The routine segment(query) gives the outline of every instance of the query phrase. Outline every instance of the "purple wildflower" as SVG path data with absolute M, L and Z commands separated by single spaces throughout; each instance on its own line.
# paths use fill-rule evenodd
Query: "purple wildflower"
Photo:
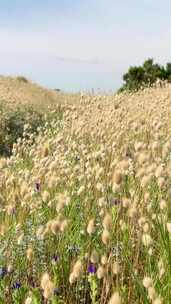
M 40 192 L 40 182 L 35 182 L 35 190 L 36 192 Z
M 0 270 L 0 279 L 3 279 L 7 273 L 7 268 L 5 267 L 1 267 Z
M 55 264 L 60 260 L 59 255 L 55 254 L 52 256 L 52 263 Z
M 21 286 L 20 282 L 16 281 L 13 285 L 13 289 L 19 289 Z
M 118 198 L 113 198 L 111 201 L 111 205 L 114 206 L 121 205 L 122 204 L 122 200 Z
M 92 274 L 95 274 L 96 272 L 96 266 L 92 263 L 91 262 L 88 266 L 88 272 Z

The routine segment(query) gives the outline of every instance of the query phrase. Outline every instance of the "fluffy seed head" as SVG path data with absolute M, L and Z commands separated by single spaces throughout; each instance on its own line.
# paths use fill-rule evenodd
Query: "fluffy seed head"
M 45 299 L 49 299 L 53 296 L 54 290 L 54 284 L 50 281 L 48 281 L 46 287 L 45 285 L 44 293 L 43 294 Z
M 171 234 L 171 223 L 167 223 L 167 229 L 170 234 Z
M 30 262 L 33 258 L 33 254 L 34 256 L 33 252 L 33 248 L 29 247 L 27 250 L 26 254 L 27 256 L 27 258 Z
M 105 275 L 105 268 L 103 266 L 99 266 L 97 270 L 97 275 L 98 279 L 102 279 Z
M 54 285 L 50 278 L 49 274 L 47 272 L 43 274 L 41 280 L 41 286 L 43 290 L 43 294 L 45 298 L 46 299 L 50 299 L 53 295 L 54 289 Z
M 106 265 L 108 260 L 107 256 L 105 255 L 104 254 L 101 258 L 101 263 L 102 265 Z
M 32 297 L 28 296 L 25 301 L 24 304 L 32 304 Z
M 96 250 L 94 249 L 91 254 L 90 259 L 91 262 L 95 264 L 98 263 L 99 259 L 99 256 Z
M 146 233 L 144 233 L 142 237 L 142 241 L 144 245 L 144 246 L 149 247 L 152 243 L 152 239 L 150 235 Z
M 95 231 L 95 223 L 94 219 L 91 219 L 88 224 L 87 227 L 87 233 L 90 235 L 94 233 Z
M 121 298 L 118 292 L 115 292 L 110 299 L 108 303 L 109 304 L 121 304 Z
M 43 290 L 44 290 L 46 286 L 50 280 L 50 277 L 48 273 L 47 272 L 43 274 L 41 280 L 41 286 Z
M 110 214 L 108 213 L 107 213 L 104 218 L 102 224 L 104 229 L 109 230 L 111 230 L 112 226 L 112 218 Z
M 60 225 L 60 231 L 63 232 L 65 231 L 68 226 L 68 221 L 66 219 L 62 221 Z
M 110 239 L 110 234 L 108 230 L 106 229 L 104 229 L 102 233 L 102 242 L 106 245 L 109 243 Z
M 115 261 L 112 266 L 112 271 L 114 275 L 117 275 L 120 271 L 120 267 L 118 262 L 116 261 Z
M 79 259 L 74 265 L 73 270 L 72 272 L 74 277 L 77 278 L 79 278 L 82 272 L 82 263 Z
M 74 284 L 77 279 L 74 273 L 72 272 L 69 277 L 69 281 L 72 286 L 73 282 Z
M 59 220 L 54 220 L 53 222 L 52 220 L 51 227 L 50 226 L 52 233 L 56 235 L 58 232 L 59 234 L 60 228 L 60 224 L 61 224 Z
M 148 296 L 150 299 L 150 300 L 154 301 L 156 297 L 156 292 L 154 288 L 155 287 L 150 286 L 147 290 L 148 290 Z
M 162 304 L 163 302 L 161 298 L 158 297 L 154 300 L 153 304 Z
M 152 286 L 153 282 L 151 278 L 149 277 L 144 277 L 143 282 L 143 286 L 148 289 L 148 288 Z
M 115 171 L 113 175 L 113 183 L 117 185 L 120 185 L 122 182 L 122 175 L 120 171 Z

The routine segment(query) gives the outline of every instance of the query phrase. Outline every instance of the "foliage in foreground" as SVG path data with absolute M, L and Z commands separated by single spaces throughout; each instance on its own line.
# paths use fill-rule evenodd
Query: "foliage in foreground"
M 47 120 L 51 119 L 50 113 L 45 115 L 44 111 L 36 110 L 33 106 L 25 105 L 21 105 L 17 107 L 13 108 L 9 106 L 4 102 L 1 102 L 0 107 L 0 156 L 10 156 L 12 153 L 13 144 L 17 142 L 18 139 L 22 139 L 25 135 L 26 128 L 27 132 L 26 140 L 30 135 L 34 138 L 38 132 L 39 128 L 40 128 L 45 124 Z M 58 112 L 60 117 L 61 114 L 60 109 Z M 48 119 L 47 116 L 48 115 Z
M 171 80 L 171 63 L 167 63 L 165 67 L 156 63 L 154 63 L 153 59 L 147 59 L 143 64 L 142 66 L 133 66 L 128 69 L 128 72 L 123 75 L 124 85 L 120 88 L 119 92 L 124 92 L 122 91 L 128 90 L 133 91 L 138 90 L 144 87 L 149 87 L 156 83 L 156 81 L 166 81 L 170 82 Z
M 25 132 L 25 136 L 14 145 L 11 158 L 1 158 L 0 164 L 0 303 L 36 303 L 95 304 L 162 303 L 169 304 L 171 295 L 171 177 L 170 173 L 171 157 L 171 142 L 169 136 L 169 113 L 171 106 L 169 91 L 165 89 L 157 104 L 157 97 L 152 100 L 151 93 L 142 96 L 144 103 L 140 105 L 138 96 L 134 104 L 131 99 L 128 113 L 125 107 L 125 99 L 121 100 L 120 96 L 114 99 L 98 97 L 92 98 L 82 96 L 77 107 L 71 105 L 65 109 L 61 120 L 55 112 L 51 113 L 53 118 L 44 125 L 34 139 Z M 127 99 L 135 98 L 126 95 Z M 157 111 L 160 103 L 161 111 Z

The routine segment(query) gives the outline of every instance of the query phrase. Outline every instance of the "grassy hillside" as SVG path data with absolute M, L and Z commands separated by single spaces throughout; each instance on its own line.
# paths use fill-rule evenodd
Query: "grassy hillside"
M 53 104 L 57 101 L 55 100 L 60 100 L 60 93 L 58 93 L 54 91 L 46 89 L 38 85 L 26 80 L 21 77 L 6 77 L 0 76 L 0 100 L 3 100 L 14 106 L 16 103 L 19 104 L 35 104 L 43 106 L 49 104 Z
M 47 91 L 46 107 L 43 124 L 39 126 L 36 134 L 30 130 L 29 123 L 25 124 L 23 138 L 14 143 L 12 156 L 0 158 L 0 303 L 28 303 L 103 304 L 136 304 L 140 303 L 169 304 L 171 295 L 171 190 L 171 86 L 168 85 L 162 88 L 152 88 L 133 94 L 124 94 L 109 96 L 60 95 L 60 98 L 53 92 L 40 89 L 42 95 Z M 39 104 L 43 101 L 40 96 L 32 98 L 29 92 L 24 102 Z M 9 89 L 18 101 L 19 83 L 16 90 L 13 83 L 13 89 Z M 30 88 L 38 92 L 39 88 L 29 83 Z M 22 84 L 22 90 L 26 90 L 27 83 Z M 19 82 L 9 79 L 15 84 Z M 62 115 L 58 114 L 62 108 Z

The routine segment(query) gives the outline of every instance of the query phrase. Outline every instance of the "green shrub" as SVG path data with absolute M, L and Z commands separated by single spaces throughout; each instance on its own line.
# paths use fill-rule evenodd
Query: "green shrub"
M 37 133 L 37 128 L 42 125 L 43 125 L 44 117 L 43 113 L 41 113 L 35 110 L 31 107 L 22 107 L 14 109 L 14 110 L 10 108 L 3 104 L 1 104 L 0 107 L 0 155 L 3 156 L 10 156 L 12 152 L 13 145 L 17 140 L 18 138 L 22 138 L 23 136 L 24 130 L 24 126 L 29 123 L 29 132 L 32 133 Z
M 143 87 L 151 86 L 158 80 L 165 81 L 166 79 L 169 83 L 171 80 L 171 63 L 167 63 L 165 67 L 161 65 L 154 63 L 153 59 L 150 58 L 145 61 L 142 66 L 131 66 L 128 70 L 128 72 L 123 75 L 123 79 L 124 83 L 122 87 L 119 90 L 119 92 L 122 92 L 126 90 L 135 91 L 140 89 Z
M 26 77 L 22 76 L 18 76 L 17 79 L 17 80 L 21 82 L 28 83 L 28 79 Z

